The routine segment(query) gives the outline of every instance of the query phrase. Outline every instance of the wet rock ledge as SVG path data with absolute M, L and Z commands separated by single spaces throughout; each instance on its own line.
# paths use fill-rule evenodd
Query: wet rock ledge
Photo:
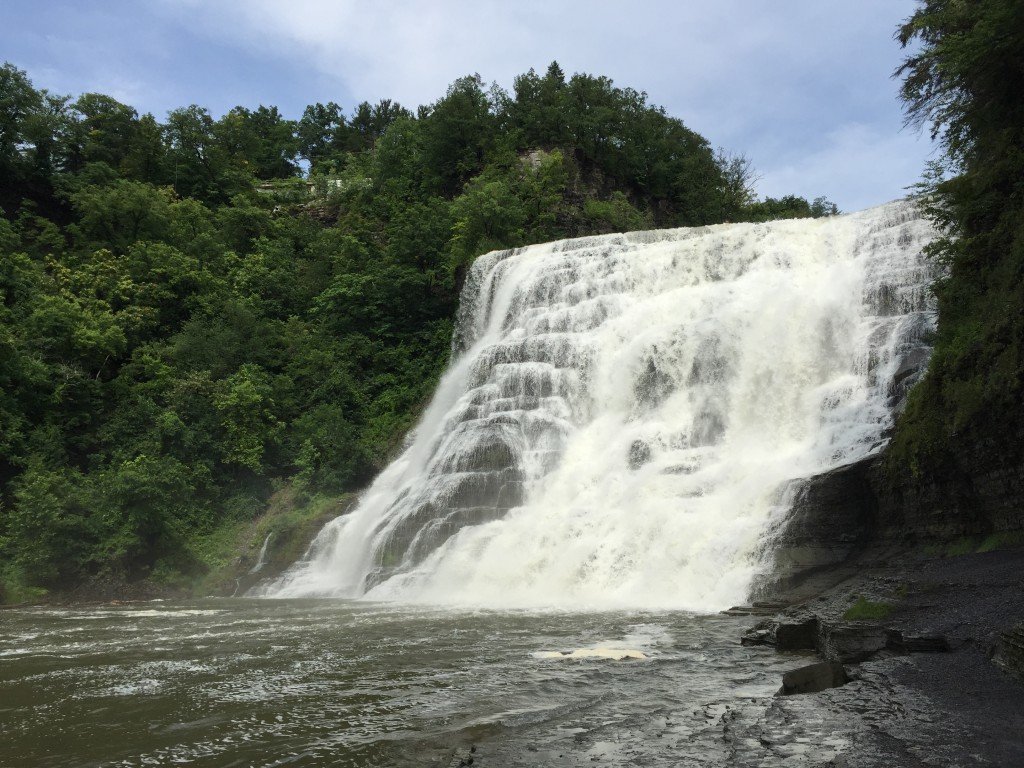
M 798 614 L 763 620 L 746 632 L 740 640 L 743 645 L 769 645 L 780 651 L 816 651 L 825 661 L 843 663 L 860 663 L 870 659 L 915 653 L 945 652 L 951 650 L 948 640 L 943 634 L 934 632 L 911 632 L 886 626 L 874 621 L 846 621 L 829 619 L 813 613 Z
M 1004 459 L 967 452 L 961 470 L 944 479 L 898 494 L 886 483 L 884 458 L 874 457 L 799 482 L 790 488 L 791 514 L 772 536 L 773 572 L 755 588 L 753 604 L 724 612 L 731 615 L 762 618 L 739 638 L 751 650 L 793 655 L 793 665 L 765 716 L 760 743 L 784 743 L 789 728 L 798 731 L 823 717 L 849 736 L 836 766 L 1024 765 L 1024 506 L 1024 471 L 1015 458 Z
M 784 728 L 772 725 L 776 720 L 798 730 L 823 717 L 848 731 L 850 744 L 843 748 L 843 766 L 1024 765 L 1024 548 L 1015 546 L 987 551 L 983 541 L 952 541 L 943 546 L 870 547 L 826 573 L 821 571 L 788 590 L 776 590 L 772 599 L 732 609 L 726 614 L 762 617 L 737 639 L 752 651 L 793 655 L 793 668 L 782 679 L 779 694 L 765 716 L 764 739 L 785 741 Z

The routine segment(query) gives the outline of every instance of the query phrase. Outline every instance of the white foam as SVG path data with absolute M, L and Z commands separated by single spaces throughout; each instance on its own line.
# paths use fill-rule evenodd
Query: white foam
M 534 658 L 543 659 L 578 660 L 578 659 L 639 660 L 649 658 L 643 652 L 635 649 L 613 648 L 584 648 L 571 651 L 541 651 L 533 653 Z

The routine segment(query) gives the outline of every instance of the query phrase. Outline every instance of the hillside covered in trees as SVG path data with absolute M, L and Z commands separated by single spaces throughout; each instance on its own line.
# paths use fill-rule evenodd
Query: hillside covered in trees
M 938 333 L 928 375 L 913 391 L 890 450 L 889 483 L 904 514 L 929 520 L 937 528 L 975 533 L 1024 528 L 1021 501 L 1024 489 L 1024 115 L 1024 4 L 1016 0 L 988 0 L 968 4 L 947 0 L 922 0 L 917 11 L 900 27 L 899 40 L 912 51 L 901 70 L 903 99 L 911 123 L 928 127 L 944 152 L 930 167 L 921 186 L 930 216 L 945 235 L 932 245 L 931 254 L 947 271 L 934 287 L 939 305 Z
M 468 76 L 453 83 L 441 99 L 414 112 L 386 100 L 347 113 L 335 103 L 310 105 L 296 122 L 272 107 L 236 108 L 217 119 L 196 105 L 171 111 L 162 122 L 102 94 L 60 97 L 34 88 L 27 74 L 9 64 L 0 69 L 0 585 L 9 599 L 94 578 L 180 580 L 207 568 L 196 543 L 226 525 L 257 517 L 275 491 L 287 485 L 300 497 L 357 490 L 382 466 L 428 397 L 448 357 L 459 280 L 468 261 L 487 250 L 594 233 L 835 213 L 835 207 L 823 199 L 754 200 L 747 160 L 724 155 L 640 93 L 582 73 L 567 79 L 557 65 L 518 77 L 510 94 Z

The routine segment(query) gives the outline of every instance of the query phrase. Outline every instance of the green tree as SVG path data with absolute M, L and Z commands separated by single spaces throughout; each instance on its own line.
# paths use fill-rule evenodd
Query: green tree
M 0 169 L 5 177 L 12 180 L 24 178 L 28 170 L 28 153 L 32 151 L 29 123 L 31 118 L 43 109 L 43 95 L 34 89 L 25 72 L 18 69 L 9 63 L 5 63 L 0 69 Z
M 296 127 L 297 147 L 299 155 L 310 162 L 312 172 L 324 170 L 320 166 L 331 160 L 339 160 L 347 143 L 347 134 L 348 128 L 342 108 L 334 101 L 326 104 L 317 103 L 306 107 Z
M 119 252 L 125 252 L 130 245 L 141 239 L 162 239 L 168 235 L 171 223 L 171 207 L 174 198 L 169 190 L 140 182 L 120 179 L 108 186 L 88 186 L 72 194 L 71 199 L 77 220 L 72 229 L 79 243 L 85 246 L 108 246 Z
M 533 69 L 515 78 L 513 85 L 513 99 L 505 106 L 512 130 L 517 132 L 517 145 L 522 146 L 550 148 L 569 146 L 573 142 L 569 127 L 567 92 L 564 72 L 557 62 L 552 62 L 543 77 L 539 77 Z
M 491 104 L 478 74 L 461 78 L 452 83 L 444 97 L 422 112 L 421 116 L 423 136 L 423 161 L 433 190 L 445 195 L 453 195 L 467 181 L 482 170 L 485 158 L 493 142 L 495 118 L 491 110 Z
M 87 497 L 83 491 L 81 473 L 69 468 L 51 469 L 38 460 L 32 460 L 16 481 L 11 508 L 0 510 L 0 545 L 9 552 L 11 563 L 29 584 L 45 586 L 77 574 L 77 565 L 91 560 L 90 544 L 96 540 L 95 524 L 90 515 Z
M 171 111 L 164 126 L 164 132 L 166 173 L 178 194 L 196 198 L 205 202 L 224 203 L 232 197 L 251 188 L 253 176 L 253 169 L 245 165 L 243 157 L 231 154 L 232 144 L 219 140 L 215 127 L 215 122 L 207 110 L 196 105 Z
M 451 250 L 455 265 L 464 264 L 480 253 L 490 250 L 520 244 L 524 238 L 523 230 L 526 214 L 521 201 L 516 197 L 507 179 L 488 173 L 477 178 L 465 186 L 464 193 L 454 200 L 452 206 L 452 215 L 454 222 L 452 229 Z
M 138 130 L 138 116 L 134 109 L 102 94 L 88 93 L 78 98 L 70 107 L 71 124 L 68 138 L 69 146 L 67 150 L 68 159 L 66 171 L 80 170 L 86 163 L 102 162 L 114 169 L 119 169 L 130 153 Z
M 225 448 L 224 459 L 226 463 L 239 465 L 257 473 L 263 469 L 265 453 L 278 439 L 284 425 L 276 418 L 275 409 L 269 378 L 266 372 L 256 365 L 246 364 L 223 382 L 223 386 L 214 399 L 214 403 L 221 417 L 221 425 L 225 433 Z
M 136 122 L 131 141 L 121 162 L 121 170 L 125 177 L 133 180 L 158 184 L 168 184 L 173 181 L 167 174 L 165 160 L 167 149 L 163 142 L 163 132 L 153 115 L 146 113 Z
M 299 147 L 295 135 L 296 123 L 283 118 L 276 107 L 261 106 L 254 111 L 239 106 L 232 109 L 210 128 L 222 155 L 231 160 L 232 165 L 253 174 L 257 178 L 263 180 L 294 177 L 299 170 L 295 162 Z
M 396 102 L 389 99 L 384 99 L 374 105 L 364 102 L 359 104 L 348 121 L 348 129 L 345 135 L 345 147 L 350 151 L 363 151 L 373 148 L 377 140 L 389 128 L 391 124 L 400 119 L 411 117 L 411 113 Z
M 927 125 L 946 155 L 924 187 L 926 208 L 945 235 L 930 250 L 949 270 L 934 286 L 939 306 L 938 334 L 928 374 L 912 394 L 895 438 L 893 470 L 901 476 L 909 467 L 918 477 L 941 480 L 961 475 L 963 457 L 983 450 L 997 462 L 1016 468 L 1022 459 L 1019 437 L 1022 427 L 1020 403 L 1024 400 L 1024 184 L 1024 101 L 1020 96 L 1024 83 L 1024 4 L 1010 0 L 984 0 L 968 3 L 951 0 L 925 0 L 899 30 L 899 40 L 912 51 L 898 72 L 903 78 L 901 92 L 910 124 Z

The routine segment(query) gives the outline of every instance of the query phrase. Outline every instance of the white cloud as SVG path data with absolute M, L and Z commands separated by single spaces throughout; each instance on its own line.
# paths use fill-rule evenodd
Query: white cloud
M 811 199 L 822 194 L 837 202 L 844 211 L 858 210 L 906 195 L 905 188 L 919 179 L 931 147 L 926 139 L 909 130 L 896 133 L 882 133 L 871 125 L 851 124 L 839 128 L 828 135 L 823 146 L 764 169 L 758 187 L 763 195 L 777 197 L 787 194 L 797 194 Z
M 518 22 L 513 8 L 482 3 L 381 3 L 372 5 L 350 1 L 307 0 L 286 5 L 270 0 L 227 0 L 217 3 L 199 3 L 192 0 L 170 0 L 169 4 L 187 10 L 187 16 L 201 23 L 209 37 L 233 39 L 237 44 L 264 49 L 268 53 L 302 61 L 339 82 L 360 99 L 394 98 L 412 106 L 437 99 L 447 84 L 459 76 L 478 71 L 489 79 L 506 76 L 506 62 L 529 58 L 532 30 Z
M 530 66 L 545 66 L 553 57 L 570 63 L 565 69 L 581 68 L 640 81 L 627 83 L 641 88 L 652 82 L 663 94 L 752 93 L 774 79 L 773 89 L 787 91 L 794 77 L 844 66 L 863 57 L 864 34 L 881 26 L 886 32 L 871 47 L 887 47 L 899 6 L 910 6 L 909 0 L 864 0 L 849 11 L 833 4 L 825 12 L 819 0 L 795 0 L 785 4 L 728 0 L 714 4 L 690 2 L 558 2 L 478 0 L 392 1 L 371 4 L 354 0 L 294 0 L 288 4 L 272 0 L 164 0 L 186 25 L 203 27 L 210 37 L 225 38 L 303 61 L 366 96 L 393 94 L 413 104 L 432 99 L 456 76 L 479 70 L 486 79 L 506 80 Z

